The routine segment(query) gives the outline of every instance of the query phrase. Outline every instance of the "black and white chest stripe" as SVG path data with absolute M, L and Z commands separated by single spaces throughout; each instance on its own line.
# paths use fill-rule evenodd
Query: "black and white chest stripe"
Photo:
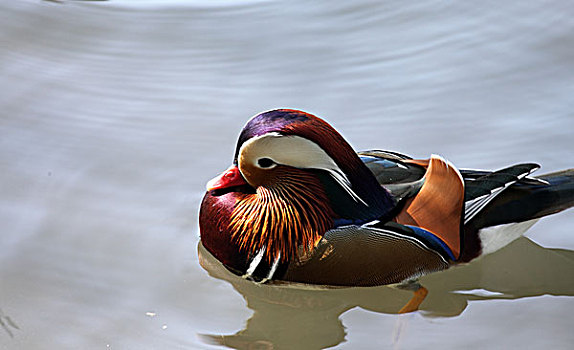
M 270 266 L 263 262 L 263 257 L 267 246 L 263 246 L 258 252 L 251 260 L 245 273 L 241 278 L 252 280 L 257 283 L 261 283 L 262 284 L 270 280 L 272 280 L 280 264 L 281 259 L 281 255 L 280 253 L 274 258 L 273 262 Z

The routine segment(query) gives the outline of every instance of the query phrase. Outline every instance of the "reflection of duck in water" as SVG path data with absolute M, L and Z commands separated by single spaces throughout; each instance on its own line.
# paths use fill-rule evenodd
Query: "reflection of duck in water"
M 314 116 L 297 110 L 274 110 L 257 115 L 249 121 L 240 135 L 233 164 L 225 173 L 210 182 L 201 207 L 200 219 L 201 239 L 204 247 L 231 271 L 255 282 L 282 281 L 329 286 L 372 286 L 392 284 L 406 285 L 427 273 L 438 271 L 496 250 L 517 238 L 533 224 L 537 218 L 563 210 L 574 204 L 574 169 L 533 178 L 527 175 L 539 167 L 535 164 L 520 164 L 494 172 L 457 169 L 438 155 L 426 160 L 415 160 L 397 153 L 378 151 L 355 153 L 345 140 L 329 124 Z M 426 294 L 425 288 L 418 288 L 414 298 L 401 311 L 415 311 Z
M 345 329 L 340 319 L 343 313 L 356 307 L 379 313 L 396 314 L 411 296 L 408 291 L 384 286 L 365 288 L 337 288 L 333 289 L 301 288 L 287 284 L 257 284 L 231 273 L 199 243 L 198 250 L 201 264 L 211 276 L 228 281 L 244 297 L 253 314 L 247 322 L 244 329 L 232 335 L 209 335 L 202 337 L 207 341 L 239 349 L 317 349 L 337 345 L 345 340 Z M 422 277 L 420 281 L 430 292 L 420 307 L 423 316 L 458 316 L 466 307 L 469 301 L 495 299 L 516 299 L 547 294 L 563 296 L 574 296 L 574 251 L 544 248 L 523 237 L 513 242 L 506 248 L 468 264 Z M 392 336 L 392 330 L 381 329 L 381 338 L 390 340 L 401 335 Z

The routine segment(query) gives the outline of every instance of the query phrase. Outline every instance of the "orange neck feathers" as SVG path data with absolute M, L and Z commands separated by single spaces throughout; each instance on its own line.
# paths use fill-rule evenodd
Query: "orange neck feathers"
M 328 199 L 319 180 L 311 173 L 295 168 L 285 168 L 277 169 L 276 177 L 281 177 L 281 181 L 269 181 L 269 185 L 263 185 L 258 187 L 255 194 L 243 194 L 237 201 L 233 210 L 229 227 L 232 238 L 239 244 L 240 248 L 252 254 L 257 254 L 260 249 L 265 249 L 264 259 L 270 263 L 280 255 L 282 261 L 297 259 L 298 255 L 308 253 L 321 238 L 325 232 L 333 226 L 333 212 L 329 205 Z

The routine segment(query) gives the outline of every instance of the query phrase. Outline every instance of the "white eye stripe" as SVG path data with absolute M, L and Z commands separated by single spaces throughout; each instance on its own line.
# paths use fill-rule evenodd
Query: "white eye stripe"
M 282 135 L 276 132 L 272 132 L 263 135 L 254 137 L 248 140 L 241 146 L 238 156 L 238 161 L 240 172 L 243 165 L 250 162 L 260 168 L 259 160 L 267 158 L 276 163 L 304 169 L 317 169 L 327 171 L 342 188 L 356 201 L 368 206 L 351 188 L 351 184 L 346 175 L 329 155 L 317 144 L 303 137 L 292 135 Z

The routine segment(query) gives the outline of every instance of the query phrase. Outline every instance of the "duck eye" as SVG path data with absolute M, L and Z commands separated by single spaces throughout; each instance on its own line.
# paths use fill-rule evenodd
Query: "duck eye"
M 257 160 L 257 164 L 262 168 L 268 168 L 274 165 L 275 164 L 274 161 L 269 158 L 261 158 Z

